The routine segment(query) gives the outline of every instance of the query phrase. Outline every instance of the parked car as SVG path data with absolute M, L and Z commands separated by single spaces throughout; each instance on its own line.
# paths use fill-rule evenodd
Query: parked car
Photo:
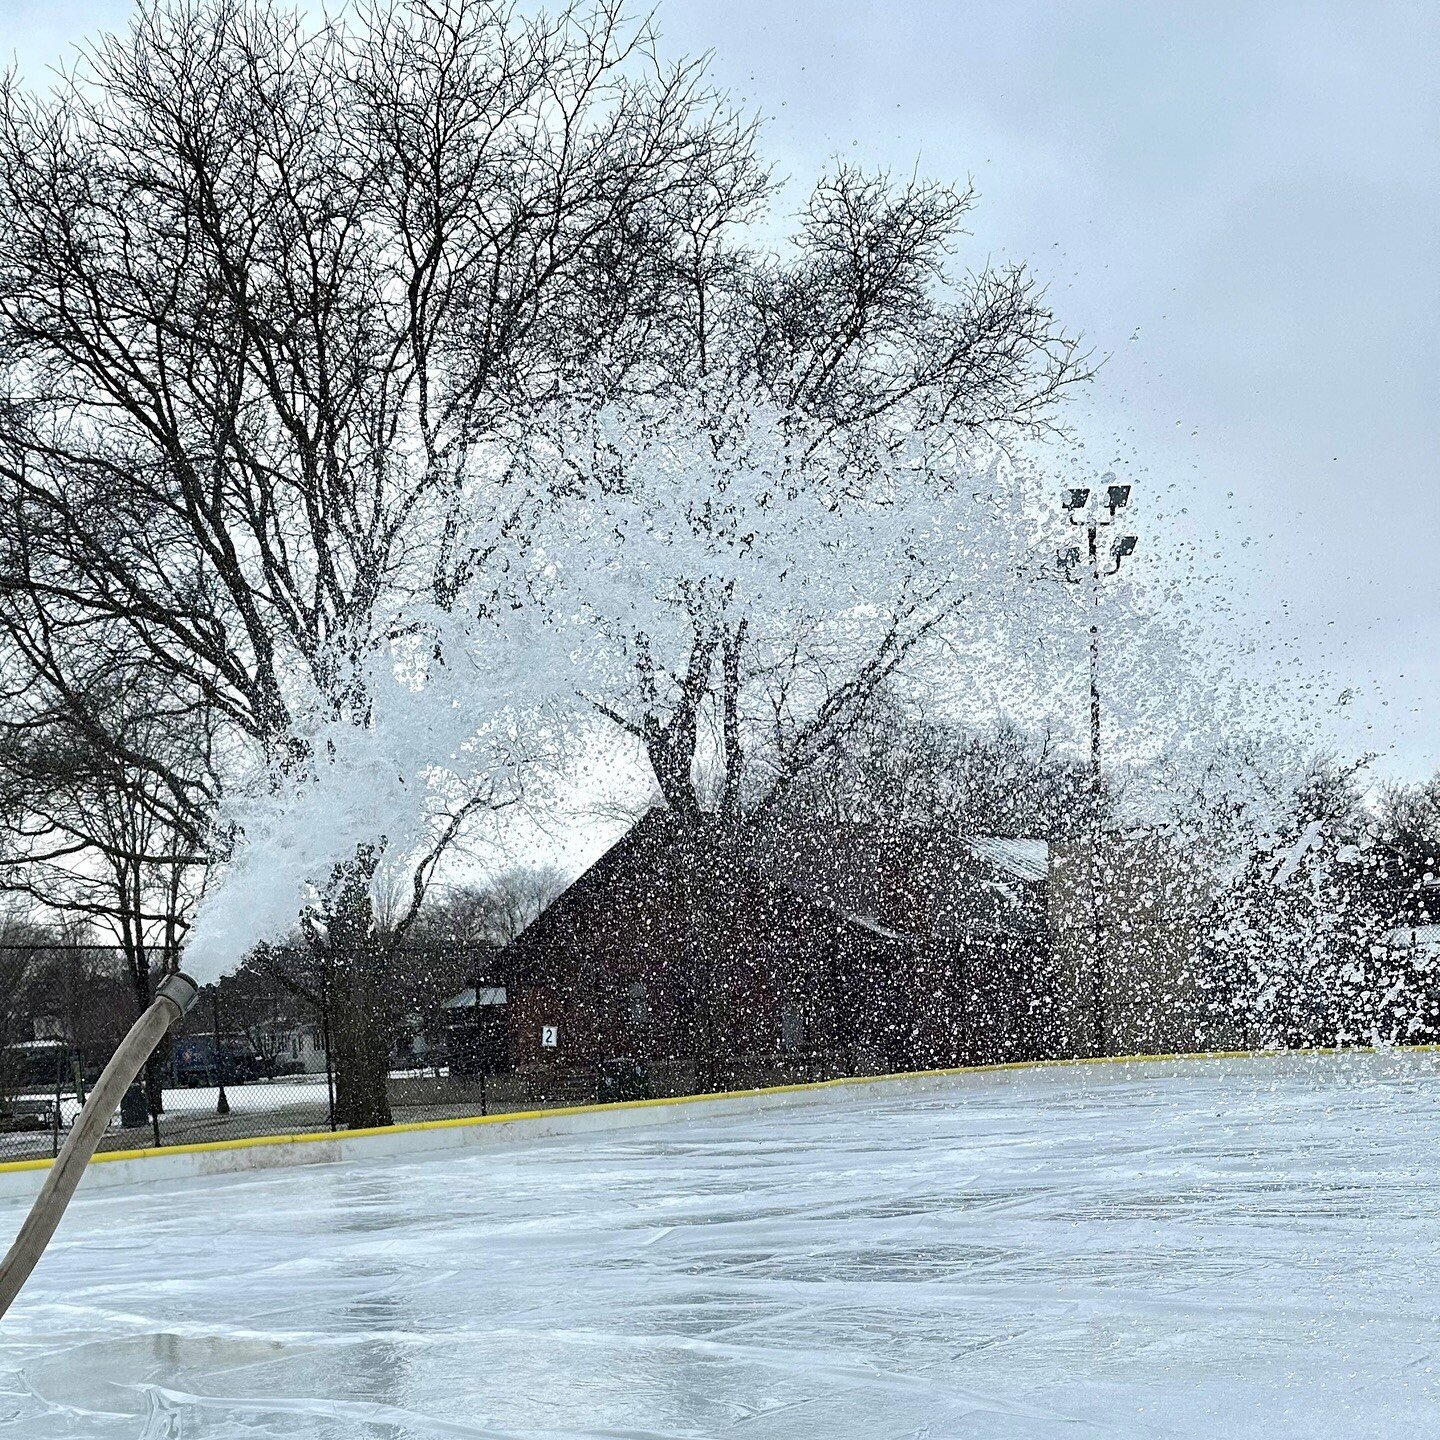
M 56 1100 L 53 1093 L 16 1096 L 0 1102 L 0 1132 L 9 1133 L 44 1131 L 54 1130 Z M 72 1125 L 82 1109 L 82 1103 L 74 1093 L 61 1095 L 60 1104 L 59 1129 L 66 1130 Z
M 168 1066 L 171 1082 L 177 1086 L 211 1086 L 221 1083 L 229 1085 L 249 1083 L 265 1077 L 265 1065 L 247 1039 L 223 1037 L 217 1051 L 215 1037 L 211 1034 L 175 1037 Z

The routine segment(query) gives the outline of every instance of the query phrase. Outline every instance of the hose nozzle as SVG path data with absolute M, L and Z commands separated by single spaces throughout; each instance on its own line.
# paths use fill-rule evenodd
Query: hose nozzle
M 189 976 L 178 970 L 164 976 L 157 987 L 156 998 L 170 1002 L 177 1010 L 171 1022 L 187 1013 L 194 1005 L 198 996 L 198 985 Z

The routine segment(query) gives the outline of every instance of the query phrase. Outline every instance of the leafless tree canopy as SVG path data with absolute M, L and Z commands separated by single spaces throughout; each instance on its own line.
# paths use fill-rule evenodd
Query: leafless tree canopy
M 31 857 L 127 866 L 132 921 L 154 913 L 135 876 L 205 851 L 228 747 L 240 739 L 284 758 L 299 689 L 363 724 L 368 699 L 347 662 L 390 635 L 409 599 L 449 606 L 486 560 L 461 541 L 461 483 L 476 448 L 524 427 L 540 403 L 567 390 L 655 393 L 716 373 L 763 388 L 816 424 L 839 431 L 906 405 L 926 424 L 995 432 L 1046 425 L 1055 399 L 1084 369 L 1032 278 L 1019 267 L 963 275 L 953 262 L 971 192 L 837 169 L 815 187 L 783 256 L 758 250 L 748 229 L 772 194 L 752 124 L 710 87 L 700 63 L 664 61 L 652 30 L 607 0 L 546 15 L 483 0 L 419 0 L 363 8 L 334 23 L 302 19 L 271 0 L 145 0 L 126 34 L 102 40 L 45 95 L 9 77 L 0 88 L 0 708 L 11 794 L 34 791 L 21 825 Z M 641 675 L 645 706 L 629 713 L 670 803 L 696 809 L 695 759 L 705 723 L 724 729 L 724 807 L 739 805 L 744 756 L 734 695 L 747 663 L 745 630 L 697 613 L 691 655 L 680 673 Z M 854 713 L 914 643 L 902 627 L 861 674 L 836 679 L 830 706 L 784 735 L 786 768 L 799 771 L 825 749 L 820 732 Z M 119 831 L 91 801 L 96 785 L 121 785 L 133 833 Z M 366 907 L 331 936 L 372 934 Z M 434 855 L 416 872 L 415 906 L 433 870 Z M 453 821 L 498 797 L 469 798 Z
M 262 740 L 286 733 L 285 666 L 298 660 L 339 706 L 351 699 L 329 670 L 337 637 L 359 648 L 374 636 L 380 597 L 395 583 L 444 591 L 453 554 L 407 554 L 418 510 L 443 510 L 469 448 L 601 343 L 624 350 L 628 325 L 600 318 L 633 299 L 635 328 L 657 319 L 663 255 L 678 248 L 682 212 L 745 160 L 745 131 L 721 111 L 694 68 L 662 69 L 645 30 L 627 29 L 611 8 L 524 22 L 508 9 L 461 0 L 370 13 L 352 29 L 309 30 L 271 5 L 221 1 L 147 7 L 128 36 L 105 41 L 53 96 L 37 100 L 10 83 L 0 113 L 0 197 L 8 232 L 0 269 L 0 332 L 7 381 L 0 439 L 7 518 L 3 595 L 6 628 L 25 663 L 62 688 L 98 643 L 137 654 Z M 169 777 L 176 806 L 205 805 L 178 777 Z
M 806 772 L 785 794 L 777 809 L 807 819 L 825 831 L 855 824 L 921 833 L 925 832 L 1061 840 L 1086 833 L 1105 797 L 1095 797 L 1085 766 L 1058 751 L 1048 733 L 1029 734 L 1004 721 L 986 730 L 974 730 L 942 717 L 926 716 L 916 700 L 881 690 L 861 718 L 817 765 Z
M 973 191 L 867 175 L 843 166 L 815 186 L 792 244 L 778 257 L 736 247 L 733 227 L 718 222 L 695 229 L 682 265 L 684 307 L 667 346 L 659 350 L 661 386 L 711 385 L 766 395 L 804 421 L 815 436 L 837 437 L 900 414 L 915 431 L 948 435 L 957 446 L 978 435 L 1000 439 L 1049 427 L 1060 396 L 1087 373 L 1075 344 L 1061 332 L 1034 278 L 1019 265 L 963 277 L 953 265 Z M 664 663 L 645 634 L 629 637 L 636 676 L 632 703 L 605 712 L 644 746 L 663 799 L 674 809 L 695 819 L 712 810 L 732 820 L 744 809 L 773 802 L 804 771 L 823 760 L 864 709 L 951 617 L 949 605 L 924 586 L 899 593 L 890 623 L 867 654 L 837 671 L 824 669 L 802 635 L 787 663 L 760 666 L 744 619 L 725 615 L 710 596 L 695 602 L 689 618 L 693 638 L 680 665 Z M 644 375 L 633 367 L 606 381 L 639 384 Z M 741 699 L 747 688 L 764 694 L 759 706 Z
M 1082 369 L 1029 274 L 1017 267 L 962 278 L 951 266 L 972 192 L 838 169 L 815 187 L 783 257 L 755 250 L 745 231 L 770 194 L 753 127 L 709 88 L 699 64 L 663 62 L 648 26 L 629 23 L 613 3 L 533 17 L 481 0 L 439 0 L 366 10 L 344 24 L 314 26 L 258 0 L 187 0 L 143 6 L 129 33 L 100 42 L 51 94 L 37 98 L 11 78 L 0 97 L 0 198 L 7 240 L 0 255 L 0 498 L 5 506 L 0 621 L 27 724 L 42 710 L 124 765 L 150 771 L 156 803 L 189 835 L 201 833 L 216 800 L 205 774 L 127 739 L 96 678 L 141 665 L 163 678 L 177 709 L 203 708 L 266 744 L 282 742 L 292 701 L 285 677 L 297 665 L 339 709 L 364 708 L 335 661 L 393 623 L 397 591 L 446 601 L 478 560 L 454 546 L 458 482 L 472 449 L 565 385 L 655 389 L 723 370 L 838 428 L 907 404 L 929 422 L 982 430 L 1045 424 L 1056 396 Z M 687 672 L 643 677 L 651 710 L 634 718 L 671 803 L 687 803 L 701 710 L 726 705 L 744 658 L 745 634 L 699 617 Z M 820 733 L 895 668 L 909 646 L 899 634 L 862 675 L 847 678 L 807 733 L 785 735 L 787 768 L 804 766 Z M 726 755 L 740 764 L 731 705 Z

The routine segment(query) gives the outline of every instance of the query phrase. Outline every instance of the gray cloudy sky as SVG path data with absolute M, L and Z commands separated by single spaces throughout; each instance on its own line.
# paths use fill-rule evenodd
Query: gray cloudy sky
M 1138 484 L 1173 512 L 1183 503 L 1196 541 L 1220 534 L 1219 549 L 1257 623 L 1267 616 L 1359 694 L 1338 729 L 1352 747 L 1386 749 L 1391 771 L 1419 775 L 1440 766 L 1440 501 L 1440 167 L 1440 6 L 1430 2 L 1153 3 L 1149 0 L 909 0 L 903 4 L 691 0 L 660 11 L 663 30 L 680 48 L 716 50 L 715 73 L 770 116 L 769 147 L 798 181 L 836 153 L 869 164 L 975 179 L 974 254 L 1027 258 L 1050 283 L 1059 314 L 1108 360 L 1073 418 L 1099 468 L 1118 456 Z
M 1098 470 L 1115 462 L 1229 574 L 1256 624 L 1295 638 L 1311 661 L 1358 691 L 1337 732 L 1348 747 L 1381 749 L 1391 773 L 1419 775 L 1440 767 L 1440 507 L 1435 480 L 1440 434 L 1440 79 L 1440 7 L 1431 0 L 1262 0 L 1156 4 L 1151 0 L 672 0 L 660 8 L 660 27 L 674 51 L 715 50 L 715 78 L 769 118 L 765 147 L 799 188 L 833 156 L 939 177 L 973 177 L 980 191 L 971 258 L 1026 258 L 1049 283 L 1058 312 L 1107 362 L 1071 418 Z M 27 78 L 85 33 L 122 20 L 126 0 L 0 0 L 0 51 L 15 53 Z

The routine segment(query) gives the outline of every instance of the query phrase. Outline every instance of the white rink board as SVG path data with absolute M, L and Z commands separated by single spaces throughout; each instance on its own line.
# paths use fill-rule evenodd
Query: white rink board
M 0 1437 L 100 1440 L 427 1440 L 431 1437 L 728 1437 L 738 1440 L 1097 1436 L 1428 1436 L 1440 1430 L 1440 1056 L 1290 1057 L 1013 1071 L 912 1085 L 845 1088 L 798 1105 L 445 1154 L 192 1179 L 80 1195 L 48 1257 L 0 1330 Z M 0 1204 L 0 1239 L 19 1223 L 23 1204 Z

